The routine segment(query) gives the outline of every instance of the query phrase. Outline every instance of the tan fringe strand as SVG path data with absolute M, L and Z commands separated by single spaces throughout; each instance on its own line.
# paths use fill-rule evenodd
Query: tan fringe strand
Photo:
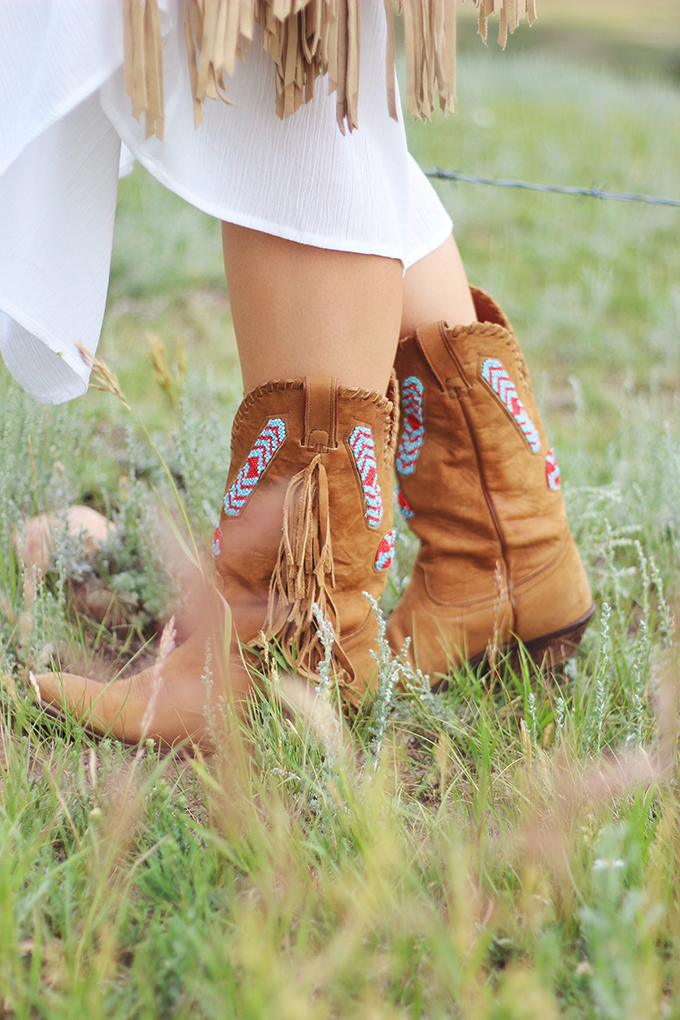
M 185 0 L 185 27 L 196 126 L 200 125 L 204 100 L 219 98 L 229 103 L 224 77 L 233 73 L 236 59 L 243 60 L 254 37 L 255 22 L 261 26 L 263 50 L 270 55 L 276 70 L 276 111 L 281 118 L 288 117 L 313 97 L 316 78 L 327 73 L 337 96 L 337 118 L 341 131 L 358 127 L 360 36 L 360 0 Z M 407 105 L 410 113 L 428 120 L 436 106 L 453 113 L 455 85 L 455 0 L 396 0 L 397 12 L 404 18 L 407 73 Z M 147 135 L 163 136 L 162 54 L 157 0 L 123 0 L 126 90 L 133 100 L 133 115 L 139 119 L 144 111 Z M 473 0 L 479 12 L 479 34 L 486 43 L 489 17 L 499 13 L 499 43 L 505 48 L 507 37 L 525 17 L 531 25 L 536 17 L 536 0 Z M 384 0 L 388 23 L 386 53 L 386 98 L 390 115 L 397 119 L 394 60 L 393 0 Z
M 291 478 L 286 494 L 283 515 L 283 531 L 276 565 L 271 579 L 267 615 L 264 628 L 289 659 L 295 658 L 297 671 L 313 677 L 324 655 L 312 609 L 314 602 L 318 605 L 325 619 L 332 623 L 336 637 L 334 656 L 340 652 L 340 639 L 337 611 L 329 590 L 335 586 L 335 580 L 330 525 L 328 479 L 321 457 L 317 454 L 306 468 Z
M 145 117 L 145 132 L 147 138 L 154 134 L 162 141 L 164 134 L 163 79 L 161 33 L 157 0 L 123 0 L 124 72 L 126 92 L 132 99 L 132 113 L 138 121 L 143 111 Z

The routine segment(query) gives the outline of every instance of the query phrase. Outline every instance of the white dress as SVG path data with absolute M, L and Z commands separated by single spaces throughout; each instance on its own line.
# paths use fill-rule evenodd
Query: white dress
M 94 352 L 100 335 L 109 277 L 121 143 L 161 182 L 195 206 L 220 219 L 319 247 L 398 258 L 406 268 L 439 246 L 451 233 L 452 223 L 427 179 L 408 154 L 403 124 L 388 117 L 385 86 L 385 9 L 382 0 L 362 0 L 359 129 L 343 136 L 337 127 L 334 96 L 328 94 L 327 79 L 319 79 L 314 99 L 283 122 L 275 114 L 274 66 L 255 41 L 226 86 L 233 107 L 218 100 L 205 103 L 202 127 L 195 129 L 184 36 L 182 0 L 160 0 L 165 92 L 165 141 L 145 137 L 144 125 L 134 120 L 124 87 L 121 0 L 0 0 L 0 350 L 11 373 L 32 396 L 43 403 L 59 403 L 86 392 L 88 374 L 75 342 Z

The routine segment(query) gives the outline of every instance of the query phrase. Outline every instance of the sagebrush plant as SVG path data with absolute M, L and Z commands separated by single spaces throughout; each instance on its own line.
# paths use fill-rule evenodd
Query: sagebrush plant
M 659 212 L 581 205 L 549 207 L 543 196 L 478 196 L 460 207 L 458 235 L 478 281 L 485 268 L 528 319 L 539 319 L 528 352 L 536 386 L 563 467 L 565 496 L 599 609 L 578 654 L 558 675 L 540 673 L 525 655 L 485 670 L 463 666 L 434 694 L 427 679 L 382 652 L 380 698 L 353 716 L 343 716 L 331 671 L 321 668 L 317 689 L 285 674 L 274 651 L 261 662 L 261 691 L 241 717 L 220 696 L 208 657 L 203 676 L 218 751 L 189 758 L 90 738 L 73 718 L 55 721 L 37 709 L 28 675 L 65 653 L 121 669 L 133 654 L 158 655 L 151 628 L 168 617 L 175 602 L 166 535 L 200 559 L 222 494 L 239 381 L 217 388 L 228 360 L 224 302 L 216 292 L 220 257 L 218 234 L 185 210 L 138 174 L 121 183 L 120 233 L 104 342 L 117 338 L 113 368 L 148 435 L 110 392 L 58 410 L 37 408 L 3 377 L 0 408 L 0 1016 L 10 1018 L 345 1018 L 465 1018 L 469 1020 L 680 1017 L 680 801 L 677 782 L 678 657 L 674 619 L 680 561 L 680 422 L 673 387 L 678 377 L 677 249 Z M 672 191 L 678 149 L 677 95 L 663 84 L 640 87 L 638 113 L 630 84 L 529 59 L 491 71 L 486 57 L 461 68 L 461 126 L 454 158 L 448 121 L 412 136 L 422 158 L 453 166 L 474 150 L 480 171 L 546 179 L 557 168 L 571 184 L 595 165 L 612 185 L 655 191 L 643 177 L 650 153 L 663 170 L 657 188 Z M 99 509 L 116 524 L 116 536 L 91 559 L 62 533 L 45 576 L 22 569 L 12 538 L 28 516 L 81 502 Z M 75 586 L 94 579 L 117 591 L 128 612 L 126 632 L 88 617 L 71 597 Z M 407 581 L 415 544 L 401 521 L 387 613 Z M 138 271 L 135 236 L 143 253 L 155 244 L 152 213 L 171 243 Z M 182 364 L 177 322 L 211 365 Z M 595 81 L 601 106 L 592 124 L 579 105 Z M 473 126 L 481 106 L 495 117 L 495 131 Z M 135 333 L 124 300 L 125 286 L 134 298 Z M 613 145 L 607 117 L 619 124 Z M 333 638 L 319 618 L 328 649 Z

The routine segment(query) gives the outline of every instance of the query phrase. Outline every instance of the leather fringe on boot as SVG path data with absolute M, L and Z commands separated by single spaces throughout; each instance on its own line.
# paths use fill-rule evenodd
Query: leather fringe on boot
M 323 657 L 323 650 L 314 619 L 313 606 L 317 604 L 326 621 L 331 622 L 335 634 L 339 637 L 338 614 L 329 589 L 336 587 L 330 527 L 328 477 L 320 455 L 316 455 L 308 466 L 293 477 L 286 492 L 283 516 L 283 532 L 276 565 L 271 580 L 265 629 L 290 660 L 295 659 L 298 669 L 312 675 Z

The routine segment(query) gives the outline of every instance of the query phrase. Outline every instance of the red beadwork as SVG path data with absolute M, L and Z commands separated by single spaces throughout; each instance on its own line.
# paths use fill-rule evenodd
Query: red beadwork
M 549 449 L 546 456 L 546 479 L 548 487 L 554 491 L 559 490 L 561 483 L 561 476 L 560 469 L 555 457 L 553 450 Z
M 395 530 L 391 529 L 383 538 L 378 548 L 376 556 L 375 565 L 376 570 L 381 571 L 385 570 L 389 568 L 393 560 L 395 544 Z

